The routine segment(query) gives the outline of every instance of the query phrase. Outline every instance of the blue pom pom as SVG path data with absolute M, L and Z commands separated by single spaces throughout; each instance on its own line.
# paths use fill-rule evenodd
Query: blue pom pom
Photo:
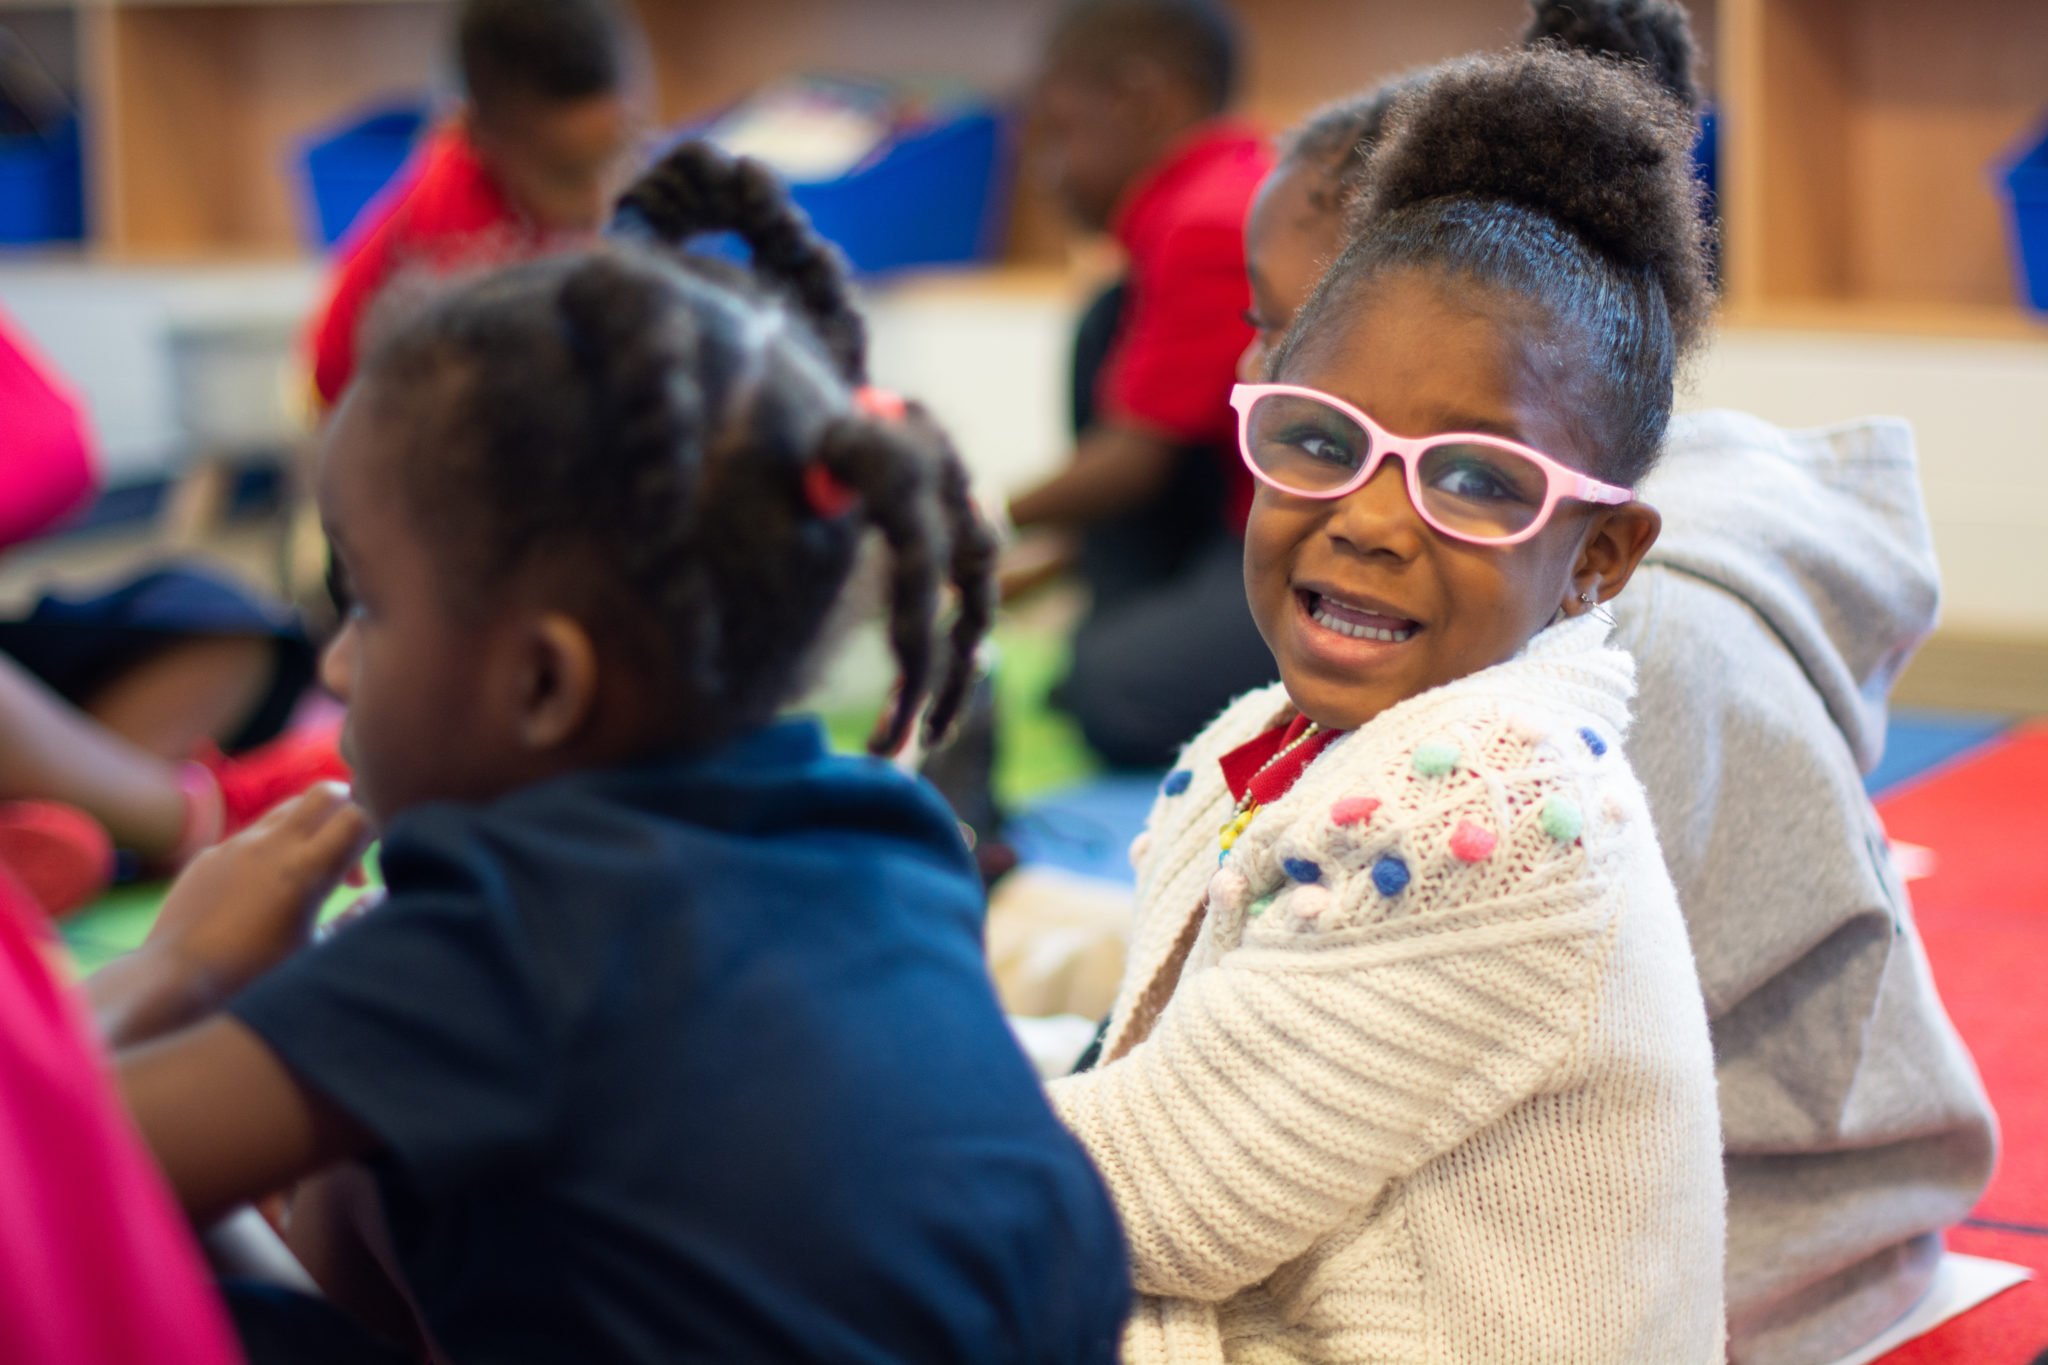
M 1307 859 L 1299 858 L 1290 858 L 1283 861 L 1283 870 L 1290 879 L 1298 883 L 1313 884 L 1321 880 L 1322 872 L 1318 864 Z
M 1371 870 L 1371 877 L 1376 887 L 1383 896 L 1391 898 L 1401 893 L 1410 882 L 1411 874 L 1405 862 L 1395 855 L 1385 854 L 1376 861 Z
M 1174 797 L 1182 794 L 1191 786 L 1192 774 L 1189 770 L 1179 769 L 1168 773 L 1162 784 L 1162 791 L 1165 796 Z
M 1591 728 L 1580 728 L 1578 733 L 1593 755 L 1597 757 L 1604 755 L 1607 749 L 1607 745 L 1600 735 Z

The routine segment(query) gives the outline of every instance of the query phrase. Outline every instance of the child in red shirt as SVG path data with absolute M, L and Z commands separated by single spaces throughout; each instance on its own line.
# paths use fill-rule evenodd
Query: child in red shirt
M 629 165 L 637 115 L 632 69 L 636 39 L 623 12 L 610 0 L 467 0 L 457 20 L 455 44 L 466 100 L 458 117 L 427 140 L 400 179 L 346 237 L 327 302 L 312 331 L 314 382 L 323 407 L 335 404 L 353 374 L 362 319 L 383 286 L 408 267 L 437 270 L 545 249 L 554 239 L 592 234 L 603 224 Z
M 316 778 L 344 772 L 335 755 L 298 741 L 258 748 L 279 732 L 313 673 L 313 653 L 294 616 L 230 579 L 197 565 L 167 565 L 90 591 L 48 593 L 24 613 L 0 616 L 0 864 L 45 911 L 61 915 L 97 896 L 114 874 L 113 846 L 130 849 L 155 867 L 172 867 Z M 87 407 L 19 325 L 0 313 L 0 548 L 1 552 L 48 532 L 99 492 L 100 472 Z M 215 740 L 238 751 L 235 759 L 220 758 Z
M 1242 231 L 1251 199 L 1272 161 L 1263 139 L 1226 116 L 1235 82 L 1237 42 L 1226 13 L 1210 0 L 1084 0 L 1069 7 L 1054 30 L 1034 100 L 1041 145 L 1050 175 L 1077 225 L 1112 233 L 1128 257 L 1127 277 L 1092 307 L 1080 326 L 1075 355 L 1076 451 L 1066 470 L 1011 502 L 1015 524 L 1056 526 L 1081 531 L 1080 568 L 1094 601 L 1074 641 L 1072 671 L 1056 695 L 1096 750 L 1113 764 L 1161 765 L 1230 698 L 1272 679 L 1272 667 L 1246 606 L 1241 582 L 1242 530 L 1252 486 L 1236 456 L 1229 396 L 1238 355 L 1250 338 Z

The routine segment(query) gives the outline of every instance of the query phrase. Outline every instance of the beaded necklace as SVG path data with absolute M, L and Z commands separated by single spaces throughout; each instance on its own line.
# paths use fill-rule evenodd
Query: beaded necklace
M 1252 822 L 1261 806 L 1256 798 L 1253 786 L 1257 779 L 1316 736 L 1322 727 L 1312 721 L 1296 738 L 1281 747 L 1253 773 L 1229 820 L 1221 828 L 1219 838 L 1221 853 L 1226 857 L 1239 838 Z

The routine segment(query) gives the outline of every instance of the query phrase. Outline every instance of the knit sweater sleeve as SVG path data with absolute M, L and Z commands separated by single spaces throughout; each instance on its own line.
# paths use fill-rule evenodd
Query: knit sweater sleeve
M 1369 1204 L 1388 1183 L 1413 1173 L 1555 1080 L 1581 1035 L 1618 893 L 1589 851 L 1604 821 L 1579 814 L 1590 795 L 1558 747 L 1468 733 L 1368 760 L 1353 793 L 1316 810 L 1297 810 L 1281 834 L 1242 851 L 1210 884 L 1205 932 L 1233 945 L 1199 970 L 1192 962 L 1148 1037 L 1116 1062 L 1051 1086 L 1055 1107 L 1095 1158 L 1125 1221 L 1139 1291 L 1213 1302 L 1263 1280 Z

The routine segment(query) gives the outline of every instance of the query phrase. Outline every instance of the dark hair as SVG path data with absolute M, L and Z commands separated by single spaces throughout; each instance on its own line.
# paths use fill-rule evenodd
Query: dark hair
M 1639 65 L 1696 114 L 1702 102 L 1696 76 L 1697 47 L 1685 9 L 1673 0 L 1530 0 L 1531 19 L 1521 38 L 1523 47 L 1550 45 Z M 1281 160 L 1322 168 L 1326 179 L 1309 192 L 1312 205 L 1322 213 L 1345 209 L 1356 200 L 1365 182 L 1367 164 L 1381 137 L 1387 112 L 1400 97 L 1427 82 L 1435 68 L 1423 68 L 1399 75 L 1371 90 L 1325 105 L 1282 141 Z
M 1072 61 L 1093 67 L 1107 66 L 1136 55 L 1158 61 L 1183 80 L 1208 112 L 1222 112 L 1236 97 L 1240 65 L 1238 32 L 1234 16 L 1217 0 L 1073 0 L 1061 14 L 1054 27 L 1049 49 L 1055 61 Z
M 479 108 L 494 108 L 522 95 L 561 103 L 609 93 L 624 84 L 631 30 L 613 0 L 465 0 L 455 22 L 455 44 L 458 66 L 466 95 Z
M 994 542 L 972 511 L 964 469 L 944 435 L 915 404 L 898 417 L 862 405 L 866 345 L 841 264 L 763 168 L 693 143 L 678 148 L 638 182 L 625 201 L 660 245 L 616 241 L 500 271 L 453 289 L 372 342 L 363 386 L 376 402 L 408 404 L 406 479 L 411 510 L 432 528 L 456 602 L 516 573 L 540 566 L 595 632 L 673 690 L 681 742 L 703 745 L 765 721 L 792 699 L 853 571 L 866 528 L 877 528 L 891 552 L 889 626 L 903 681 L 873 743 L 878 752 L 898 749 L 929 695 L 928 735 L 944 734 L 970 687 L 975 650 L 992 617 Z M 698 232 L 736 231 L 755 251 L 752 273 L 675 250 Z M 946 662 L 934 686 L 933 649 L 946 579 L 960 595 Z
M 1532 17 L 1521 38 L 1524 46 L 1554 45 L 1589 55 L 1601 56 L 1643 66 L 1651 78 L 1696 116 L 1703 104 L 1697 74 L 1698 49 L 1685 8 L 1671 0 L 1531 0 Z
M 1393 105 L 1356 211 L 1357 232 L 1306 304 L 1272 362 L 1276 373 L 1334 310 L 1350 303 L 1377 276 L 1409 267 L 1449 272 L 1521 301 L 1550 334 L 1570 341 L 1587 360 L 1588 401 L 1577 419 L 1605 478 L 1632 484 L 1654 463 L 1668 421 L 1678 361 L 1703 337 L 1713 304 L 1699 186 L 1689 161 L 1694 122 L 1689 109 L 1634 68 L 1543 44 L 1536 49 L 1448 62 Z
M 1426 68 L 1402 74 L 1363 94 L 1347 97 L 1323 106 L 1280 141 L 1281 164 L 1300 164 L 1318 168 L 1324 173 L 1308 197 L 1318 213 L 1342 213 L 1355 198 L 1371 154 L 1378 143 L 1386 114 L 1397 98 L 1426 82 L 1434 69 Z

